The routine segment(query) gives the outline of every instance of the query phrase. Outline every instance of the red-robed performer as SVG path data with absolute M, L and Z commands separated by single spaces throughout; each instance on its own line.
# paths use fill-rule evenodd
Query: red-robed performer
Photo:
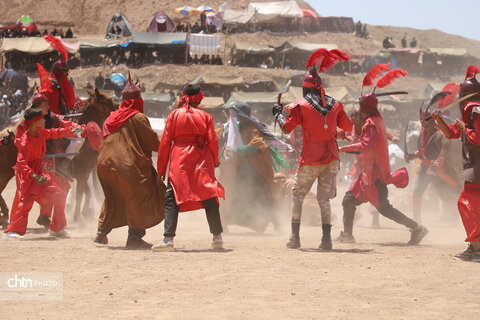
M 55 180 L 51 178 L 50 174 L 43 169 L 43 162 L 42 157 L 46 152 L 46 141 L 49 139 L 58 139 L 66 137 L 74 137 L 83 129 L 69 127 L 65 128 L 51 129 L 45 129 L 45 123 L 44 116 L 41 110 L 32 107 L 25 112 L 25 119 L 23 123 L 27 129 L 15 142 L 18 149 L 17 163 L 15 167 L 15 173 L 17 185 L 17 194 L 18 204 L 13 206 L 10 223 L 5 232 L 4 239 L 8 240 L 21 239 L 26 231 L 28 220 L 28 215 L 35 201 L 41 204 L 53 204 L 54 211 L 50 229 L 50 235 L 63 237 L 68 236 L 68 232 L 64 229 L 67 225 L 64 211 L 66 194 L 62 188 L 56 184 Z
M 210 231 L 213 235 L 212 248 L 217 249 L 223 248 L 223 242 L 221 234 L 223 232 L 219 210 L 218 197 L 224 198 L 224 189 L 217 180 L 215 176 L 214 168 L 219 166 L 219 151 L 218 140 L 214 130 L 213 116 L 197 108 L 204 97 L 200 87 L 195 85 L 188 85 L 184 88 L 178 108 L 169 114 L 161 140 L 158 153 L 158 173 L 163 179 L 169 163 L 168 182 L 165 205 L 164 240 L 152 248 L 155 251 L 170 251 L 174 250 L 173 240 L 175 236 L 179 212 L 191 211 L 203 208 L 205 209 Z
M 61 40 L 51 35 L 44 35 L 45 39 L 54 49 L 58 50 L 61 55 L 61 59 L 57 61 L 53 64 L 52 70 L 48 78 L 50 82 L 49 90 L 44 93 L 47 97 L 49 101 L 51 111 L 56 114 L 64 115 L 72 111 L 76 104 L 76 99 L 74 89 L 68 80 L 69 70 L 67 63 L 68 59 L 68 54 Z
M 37 93 L 33 98 L 31 108 L 36 108 L 42 111 L 44 117 L 46 129 L 59 128 L 72 128 L 81 127 L 78 124 L 64 119 L 60 116 L 50 111 L 48 99 L 43 93 Z M 56 158 L 42 159 L 43 169 L 48 172 L 49 176 L 55 184 L 62 188 L 67 195 L 70 188 L 70 184 L 63 176 L 56 173 Z M 37 224 L 44 226 L 48 230 L 51 223 L 50 219 L 53 211 L 53 203 L 40 203 L 40 214 L 37 220 Z M 46 142 L 46 154 L 58 154 L 64 152 L 59 139 L 51 139 Z M 23 123 L 17 127 L 15 141 L 20 141 L 25 133 L 27 135 L 27 126 Z M 16 197 L 13 206 L 14 208 L 18 203 L 18 197 Z M 86 126 L 81 126 L 85 134 Z
M 358 160 L 361 171 L 359 175 L 346 193 L 342 202 L 344 213 L 343 221 L 344 225 L 344 230 L 337 239 L 337 241 L 351 243 L 355 242 L 353 235 L 353 224 L 356 207 L 366 202 L 370 202 L 384 216 L 411 229 L 411 238 L 408 244 L 416 245 L 426 236 L 428 230 L 414 221 L 392 206 L 388 199 L 388 184 L 393 184 L 398 187 L 405 188 L 408 184 L 408 173 L 404 167 L 393 173 L 390 170 L 387 133 L 383 119 L 378 110 L 378 101 L 377 96 L 391 94 L 393 93 L 375 94 L 374 90 L 362 95 L 359 102 L 364 123 L 362 127 L 360 142 L 339 148 L 341 152 L 348 152 L 359 153 Z M 396 78 L 407 75 L 407 71 L 396 69 L 389 72 L 376 83 L 376 87 L 383 88 L 388 85 Z M 373 80 L 386 70 L 374 67 L 364 80 L 364 86 L 373 85 Z
M 285 107 L 289 115 L 285 120 L 282 113 L 284 108 L 280 105 L 274 106 L 273 113 L 283 132 L 287 134 L 291 132 L 298 126 L 302 126 L 302 152 L 293 190 L 292 219 L 291 223 L 292 233 L 286 245 L 289 248 L 295 249 L 301 247 L 299 232 L 303 203 L 314 182 L 318 180 L 317 198 L 322 218 L 322 226 L 323 236 L 319 247 L 323 250 L 332 250 L 331 231 L 331 213 L 330 200 L 336 196 L 336 178 L 339 168 L 339 156 L 336 138 L 337 126 L 346 131 L 352 131 L 352 123 L 345 112 L 342 104 L 326 94 L 320 77 L 317 72 L 317 65 L 320 72 L 324 72 L 340 61 L 349 60 L 349 56 L 341 50 L 336 49 L 329 51 L 323 48 L 314 52 L 307 61 L 306 68 L 311 70 L 303 81 L 303 98 L 293 102 Z
M 463 99 L 460 103 L 460 109 L 463 120 L 457 120 L 455 124 L 447 125 L 439 113 L 433 113 L 432 116 L 446 137 L 450 139 L 457 139 L 461 138 L 463 146 L 463 175 L 465 180 L 463 189 L 458 200 L 458 207 L 467 235 L 466 241 L 469 245 L 466 251 L 456 255 L 457 258 L 469 261 L 480 261 L 480 84 L 476 78 L 476 74 L 480 72 L 480 68 L 474 66 L 470 66 L 467 71 L 465 80 L 460 87 L 459 97 Z

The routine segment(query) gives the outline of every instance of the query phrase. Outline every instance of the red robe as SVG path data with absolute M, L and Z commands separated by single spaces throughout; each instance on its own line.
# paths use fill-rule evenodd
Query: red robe
M 467 235 L 466 242 L 476 242 L 480 241 L 480 183 L 466 182 L 458 200 L 458 207 Z M 480 102 L 473 102 L 468 104 L 462 111 L 463 120 L 467 125 L 471 123 L 471 128 L 466 128 L 465 137 L 471 145 L 480 145 L 480 113 L 472 111 L 475 108 L 480 108 Z M 453 124 L 449 126 L 453 134 L 452 139 L 460 139 L 462 132 Z
M 335 160 L 339 160 L 338 148 L 336 142 L 337 126 L 346 131 L 351 131 L 353 126 L 350 120 L 344 110 L 344 106 L 337 101 L 331 111 L 325 116 L 318 112 L 304 99 L 300 99 L 286 106 L 286 110 L 291 112 L 290 113 L 281 129 L 286 133 L 291 133 L 298 125 L 302 125 L 302 154 L 298 165 L 320 165 L 327 164 Z
M 202 201 L 216 197 L 224 198 L 224 189 L 215 177 L 214 167 L 219 165 L 219 151 L 218 140 L 214 130 L 213 117 L 202 110 L 185 105 L 169 113 L 158 151 L 158 161 L 157 166 L 159 175 L 165 175 L 168 163 L 170 163 L 168 177 L 173 189 L 177 204 L 182 212 L 204 208 Z
M 44 129 L 40 130 L 37 137 L 30 136 L 26 131 L 19 135 L 15 142 L 18 149 L 17 163 L 15 167 L 15 173 L 17 186 L 16 197 L 17 204 L 12 205 L 12 211 L 11 220 L 9 225 L 5 232 L 16 232 L 22 235 L 25 234 L 28 221 L 28 214 L 35 200 L 42 205 L 53 204 L 54 209 L 54 213 L 50 229 L 53 231 L 60 231 L 66 226 L 66 222 L 64 210 L 66 193 L 56 182 L 49 173 L 44 171 L 42 157 L 46 152 L 46 141 L 49 139 L 58 139 L 66 137 L 75 137 L 71 132 L 72 127 L 67 128 L 51 129 Z M 30 177 L 34 173 L 47 177 L 47 182 L 44 186 L 37 183 Z
M 344 152 L 360 152 L 357 158 L 361 171 L 358 177 L 350 187 L 350 190 L 355 197 L 362 202 L 369 202 L 376 207 L 379 205 L 378 194 L 375 184 L 377 180 L 386 185 L 391 183 L 400 188 L 405 188 L 408 184 L 408 171 L 404 168 L 400 169 L 392 174 L 389 161 L 388 144 L 388 135 L 381 115 L 373 116 L 366 119 L 362 128 L 361 138 L 360 142 L 340 148 Z
M 58 82 L 61 87 L 61 92 L 52 86 L 50 90 L 44 93 L 48 97 L 50 108 L 50 110 L 56 114 L 62 114 L 60 107 L 61 102 L 63 104 L 66 110 L 72 110 L 76 103 L 75 93 L 73 88 L 67 78 L 63 76 L 59 80 L 54 74 L 50 74 L 49 81 L 52 79 Z
M 48 172 L 49 176 L 55 184 L 62 188 L 67 195 L 70 189 L 70 184 L 63 176 L 56 174 L 55 167 L 56 169 L 56 163 L 54 158 L 50 158 L 46 159 L 42 159 L 42 166 L 44 171 Z M 53 120 L 53 128 L 73 128 L 81 126 L 85 129 L 85 125 L 80 125 L 74 122 L 63 119 L 63 117 L 50 111 L 50 116 Z M 40 206 L 40 215 L 50 218 L 52 214 L 53 203 L 41 203 Z M 24 124 L 20 124 L 17 128 L 15 136 L 15 144 L 20 143 L 21 138 L 23 134 L 26 134 L 26 128 Z M 53 151 L 55 153 L 63 153 L 64 151 L 60 146 L 59 142 L 55 147 Z M 19 202 L 18 195 L 16 195 L 13 202 L 12 207 L 12 211 L 14 211 Z

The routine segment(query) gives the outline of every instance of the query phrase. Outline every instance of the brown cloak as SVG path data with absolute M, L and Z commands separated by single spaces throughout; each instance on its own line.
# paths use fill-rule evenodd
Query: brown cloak
M 143 113 L 138 113 L 126 121 L 119 130 L 104 137 L 97 159 L 97 171 L 105 196 L 99 219 L 98 230 L 106 231 L 127 225 L 134 229 L 144 229 L 152 227 L 160 223 L 164 217 L 164 204 L 166 185 L 158 178 L 157 173 L 152 164 L 152 151 L 157 151 L 159 144 L 158 136 L 152 129 L 147 117 Z
M 242 157 L 236 157 L 226 160 L 221 166 L 220 182 L 224 185 L 226 193 L 226 199 L 222 213 L 222 219 L 226 225 L 231 224 L 236 224 L 251 228 L 259 232 L 263 232 L 270 221 L 275 223 L 275 207 L 277 194 L 274 178 L 274 170 L 272 165 L 271 154 L 269 147 L 261 133 L 254 125 L 250 124 L 242 123 L 240 127 L 240 132 L 242 139 L 245 144 L 256 148 L 259 152 Z M 217 134 L 221 136 L 223 130 L 217 130 Z

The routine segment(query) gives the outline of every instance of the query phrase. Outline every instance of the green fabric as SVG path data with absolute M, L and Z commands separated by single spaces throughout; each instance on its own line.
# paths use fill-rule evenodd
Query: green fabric
M 234 149 L 234 152 L 236 156 L 243 157 L 251 155 L 259 152 L 261 151 L 252 146 L 248 145 L 244 145 L 244 146 L 237 148 Z
M 272 165 L 274 169 L 275 173 L 279 171 L 278 165 L 279 166 L 283 168 L 287 168 L 289 167 L 289 163 L 284 159 L 280 153 L 269 145 L 270 152 L 272 161 Z

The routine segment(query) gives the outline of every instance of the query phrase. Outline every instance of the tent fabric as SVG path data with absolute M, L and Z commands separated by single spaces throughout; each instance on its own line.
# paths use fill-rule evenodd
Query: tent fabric
M 273 105 L 276 101 L 279 92 L 232 92 L 230 97 L 226 104 L 229 105 L 236 102 L 259 103 L 271 103 L 273 107 Z
M 275 48 L 270 47 L 266 45 L 263 45 L 255 43 L 251 43 L 235 41 L 233 48 L 233 50 L 247 52 L 245 53 L 254 54 L 264 54 L 273 53 L 275 52 Z
M 190 53 L 192 56 L 196 55 L 200 56 L 204 54 L 209 55 L 218 55 L 220 48 L 220 36 L 215 34 L 216 35 L 196 34 L 190 34 L 189 44 L 190 46 Z
M 318 17 L 318 23 L 319 29 L 322 31 L 330 32 L 349 33 L 353 33 L 355 30 L 355 25 L 352 17 Z
M 84 39 L 86 40 L 80 39 L 79 38 L 80 48 L 109 48 L 119 46 L 122 42 L 121 40 L 115 39 L 94 40 Z
M 190 84 L 196 84 L 203 85 L 201 84 L 212 85 L 236 86 L 240 86 L 245 84 L 244 79 L 241 77 L 218 76 L 217 76 L 199 76 L 190 82 Z
M 295 49 L 302 51 L 305 51 L 312 52 L 316 50 L 321 48 L 325 48 L 329 50 L 336 49 L 339 47 L 335 44 L 327 44 L 307 43 L 299 42 L 287 41 L 283 46 L 283 51 L 287 51 Z
M 302 13 L 303 13 L 303 17 L 307 17 L 316 18 L 314 19 L 318 18 L 318 15 L 313 10 L 307 9 L 301 9 Z
M 133 31 L 134 31 L 132 26 L 126 17 L 122 14 L 115 14 L 111 19 L 107 26 L 105 37 L 106 38 L 111 38 L 128 37 L 132 35 Z M 117 27 L 121 29 L 121 31 L 118 35 L 116 32 Z
M 223 97 L 205 97 L 202 101 L 200 105 L 200 108 L 208 109 L 213 108 L 218 108 L 224 105 L 225 103 Z
M 25 52 L 31 54 L 41 54 L 55 51 L 51 46 L 44 38 L 40 37 L 27 37 L 23 38 L 4 38 L 0 47 L 0 53 L 15 51 Z M 80 45 L 78 42 L 74 43 L 64 42 L 63 42 L 68 52 L 74 53 L 78 50 Z
M 159 94 L 151 93 L 143 93 L 142 91 L 142 99 L 145 101 L 158 102 L 171 103 L 173 100 L 169 93 L 157 93 Z
M 147 32 L 173 32 L 175 28 L 175 24 L 174 23 L 171 19 L 166 13 L 162 11 L 157 11 L 154 15 L 151 21 L 147 30 Z
M 274 17 L 278 16 L 290 18 L 303 18 L 303 13 L 296 1 L 284 1 L 280 2 L 272 2 L 250 3 L 246 9 L 250 11 L 255 11 L 257 14 L 269 17 Z
M 229 9 L 225 9 L 223 13 L 223 19 L 224 23 L 229 24 L 246 24 L 252 21 L 255 16 L 255 11 L 246 11 Z
M 179 7 L 174 10 L 175 13 L 187 16 L 191 16 L 195 15 L 200 14 L 200 11 L 199 11 L 195 8 L 188 6 L 182 6 L 184 7 Z
M 445 55 L 462 56 L 466 56 L 468 53 L 467 49 L 463 48 L 429 48 L 429 51 L 436 54 L 441 55 Z
M 163 32 L 159 33 L 143 32 L 132 32 L 131 43 L 144 44 L 166 45 L 175 44 L 184 44 L 187 39 L 187 33 L 175 32 Z

